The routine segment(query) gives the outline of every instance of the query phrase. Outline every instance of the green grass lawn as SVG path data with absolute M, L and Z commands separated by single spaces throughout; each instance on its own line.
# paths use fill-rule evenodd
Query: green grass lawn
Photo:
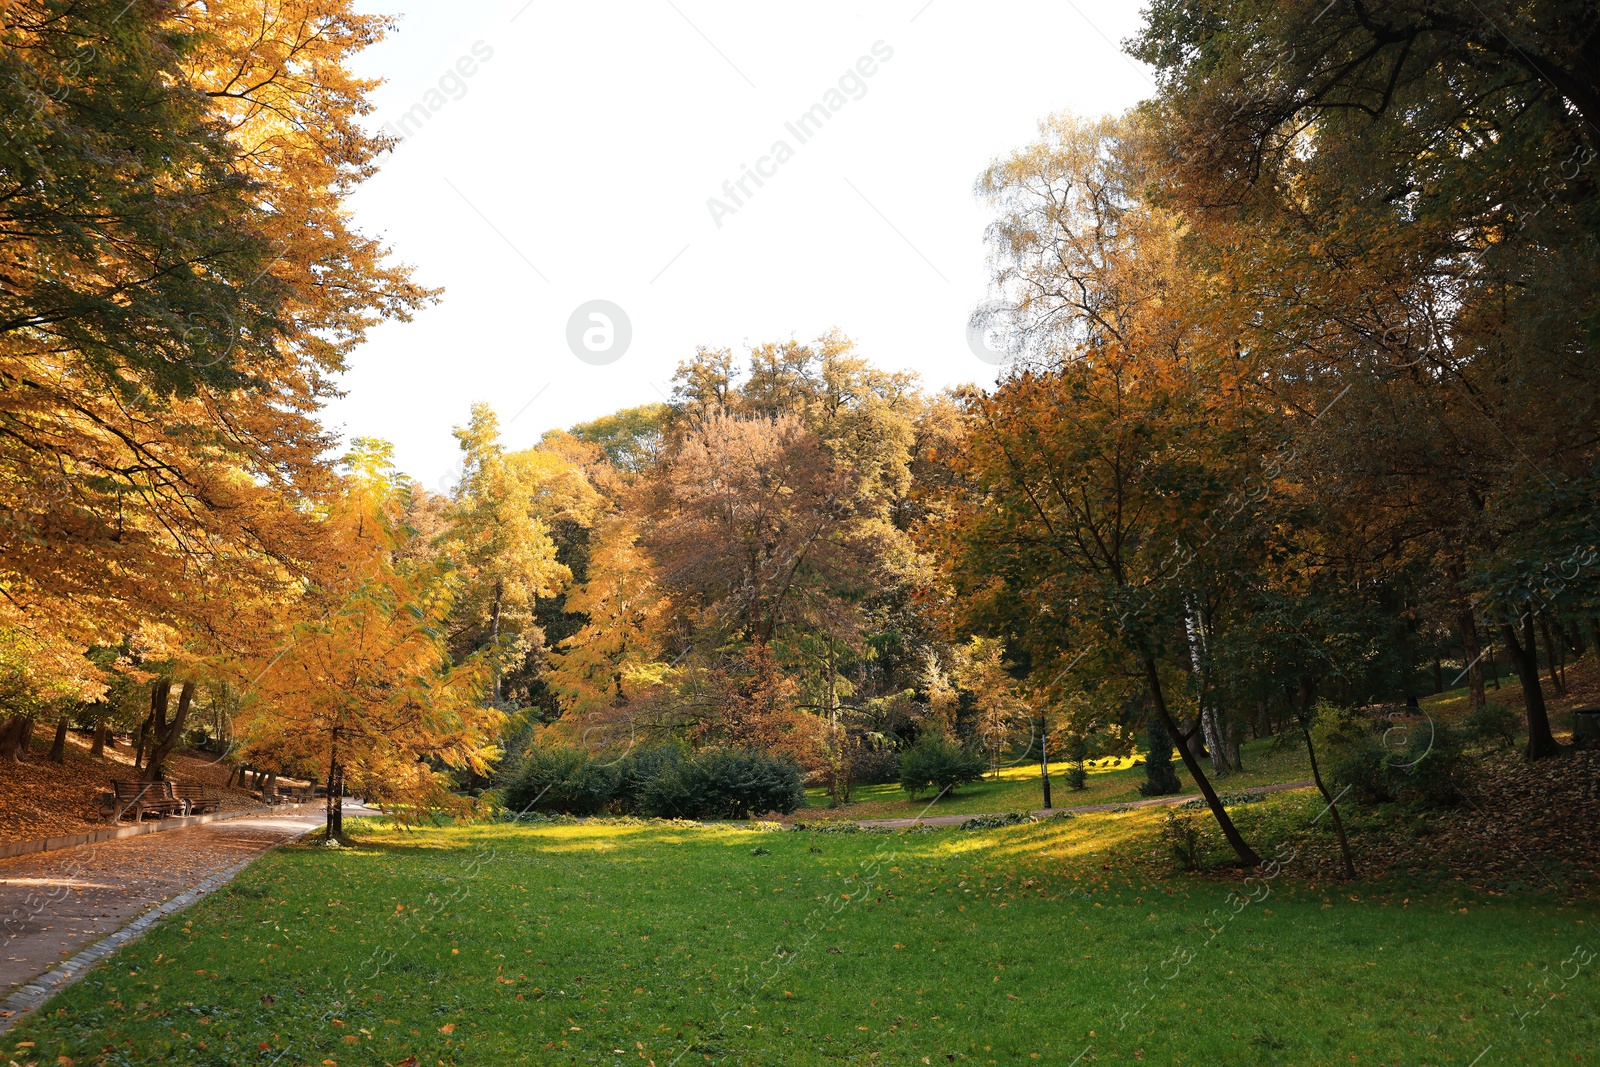
M 1600 1043 L 1594 976 L 1600 962 L 1574 963 L 1574 946 L 1598 949 L 1596 907 L 1544 896 L 1473 896 L 1436 880 L 1343 887 L 1305 884 L 1289 859 L 1284 877 L 1244 885 L 1235 875 L 1175 876 L 1151 849 L 1157 814 L 1142 810 L 980 832 L 816 834 L 674 824 L 477 826 L 412 832 L 362 828 L 359 849 L 288 848 L 268 855 L 227 889 L 158 927 L 0 1040 L 0 1051 L 19 1064 L 657 1064 L 935 1064 L 939 1063 L 1456 1064 L 1594 1063 Z M 1240 809 L 1241 819 L 1265 846 L 1281 826 L 1304 825 L 1318 803 L 1302 792 Z
M 999 775 L 966 786 L 930 805 L 932 796 L 913 801 L 897 784 L 857 786 L 851 805 L 836 809 L 827 808 L 828 798 L 824 789 L 807 790 L 808 808 L 801 818 L 808 821 L 832 819 L 860 820 L 1037 810 L 1044 805 L 1037 761 L 1001 768 Z M 1127 757 L 1110 766 L 1090 767 L 1087 787 L 1077 792 L 1068 788 L 1065 781 L 1066 764 L 1052 764 L 1052 801 L 1056 807 L 1070 807 L 1144 799 L 1137 787 L 1145 781 L 1145 770 Z M 1220 791 L 1234 792 L 1273 783 L 1310 779 L 1310 772 L 1303 745 L 1274 746 L 1274 739 L 1266 738 L 1241 745 L 1244 774 L 1211 780 Z M 1175 752 L 1174 767 L 1188 794 L 1197 791 Z

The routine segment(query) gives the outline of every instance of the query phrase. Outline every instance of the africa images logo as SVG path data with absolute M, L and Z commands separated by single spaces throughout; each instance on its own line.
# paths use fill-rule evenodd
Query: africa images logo
M 709 197 L 706 203 L 713 222 L 720 230 L 726 217 L 737 213 L 764 183 L 778 174 L 778 167 L 795 157 L 797 145 L 804 145 L 821 131 L 826 123 L 852 100 L 859 100 L 867 94 L 867 80 L 878 72 L 882 63 L 888 63 L 895 51 L 882 39 L 871 45 L 870 55 L 863 55 L 824 92 L 820 100 L 793 120 L 784 123 L 784 128 L 795 141 L 795 146 L 782 138 L 775 140 L 766 154 L 757 158 L 753 167 L 742 163 L 740 176 L 722 183 L 722 197 Z
M 469 54 L 463 54 L 437 78 L 435 84 L 424 91 L 419 98 L 393 121 L 384 123 L 383 130 L 397 143 L 412 137 L 451 102 L 462 99 L 468 92 L 467 79 L 477 74 L 482 64 L 487 63 L 494 55 L 494 49 L 481 39 L 470 45 Z

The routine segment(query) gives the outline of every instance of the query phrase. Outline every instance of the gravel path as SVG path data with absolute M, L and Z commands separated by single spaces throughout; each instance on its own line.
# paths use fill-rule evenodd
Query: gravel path
M 27 991 L 19 987 L 77 957 L 171 900 L 185 906 L 189 898 L 216 887 L 266 850 L 323 825 L 324 813 L 315 809 L 292 814 L 256 816 L 215 822 L 166 833 L 153 834 L 0 860 L 0 1031 L 8 1027 L 15 1014 L 32 1006 Z M 348 815 L 377 814 L 346 801 Z M 51 993 L 68 975 L 51 975 Z
M 1060 813 L 1083 814 L 1176 804 L 1203 798 L 1198 794 L 1193 794 L 1063 808 L 1042 809 L 1031 813 L 1041 818 Z M 902 828 L 918 826 L 935 826 L 958 825 L 970 819 L 984 817 L 980 815 L 966 814 L 894 819 L 866 820 L 857 823 L 864 828 L 877 827 Z M 1264 793 L 1311 788 L 1316 784 L 1311 780 L 1244 788 L 1238 791 L 1245 793 Z

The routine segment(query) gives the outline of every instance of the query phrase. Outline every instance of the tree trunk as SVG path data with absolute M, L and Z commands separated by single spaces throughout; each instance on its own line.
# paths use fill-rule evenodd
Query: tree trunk
M 1444 686 L 1442 660 L 1436 656 L 1433 661 L 1432 666 L 1432 676 L 1435 696 L 1444 693 Z
M 1482 661 L 1483 653 L 1478 637 L 1475 615 L 1470 606 L 1464 606 L 1458 613 L 1457 623 L 1460 631 L 1470 696 L 1470 706 L 1474 709 L 1480 709 L 1487 705 Z
M 1600 618 L 1591 617 L 1589 621 L 1593 643 L 1596 649 L 1596 653 L 1597 659 L 1600 659 Z
M 1040 766 L 1043 801 L 1043 808 L 1047 810 L 1053 808 L 1049 772 L 1049 764 L 1047 748 L 1047 718 L 1042 714 L 1038 721 L 1040 744 Z
M 335 725 L 330 732 L 330 748 L 327 793 L 325 813 L 325 836 L 330 840 L 342 834 L 342 802 L 338 795 L 342 790 L 342 776 L 337 754 L 339 728 Z
M 1200 733 L 1204 740 L 1205 748 L 1209 752 L 1214 772 L 1219 777 L 1225 777 L 1231 773 L 1226 751 L 1221 735 L 1220 725 L 1217 721 L 1217 710 L 1213 707 L 1203 707 L 1199 715 Z
M 494 704 L 498 708 L 501 697 L 501 683 L 498 641 L 499 637 L 501 608 L 503 593 L 503 583 L 497 581 L 495 587 L 492 615 L 491 642 L 495 649 L 496 658 L 494 662 L 493 691 Z
M 10 717 L 0 729 L 0 758 L 8 759 L 14 763 L 22 763 L 26 745 L 26 738 L 29 732 L 27 716 L 16 714 Z
M 133 765 L 135 772 L 139 772 L 143 763 L 143 758 L 147 742 L 153 711 L 142 721 L 134 737 L 131 741 L 135 749 Z
M 1530 760 L 1544 758 L 1558 754 L 1560 749 L 1551 732 L 1545 701 L 1540 684 L 1532 613 L 1531 608 L 1522 617 L 1523 640 L 1519 642 L 1512 625 L 1506 621 L 1501 624 L 1502 639 L 1517 668 L 1524 698 L 1529 737 L 1526 754 Z
M 1268 736 L 1272 734 L 1272 724 L 1269 706 L 1267 701 L 1263 699 L 1256 702 L 1256 715 L 1254 731 L 1256 738 Z
M 109 727 L 104 723 L 100 723 L 96 726 L 90 754 L 92 758 L 103 758 Z
M 1199 761 L 1186 745 L 1179 744 L 1178 749 L 1187 769 L 1202 792 L 1212 813 L 1228 842 L 1244 866 L 1252 869 L 1261 865 L 1261 859 L 1239 833 L 1204 773 Z M 1147 681 L 1158 716 L 1171 736 L 1181 736 L 1166 704 L 1155 660 L 1151 654 L 1140 649 Z
M 1559 650 L 1556 643 L 1553 639 L 1548 616 L 1541 613 L 1538 619 L 1539 629 L 1543 639 L 1547 669 L 1552 683 L 1558 695 L 1566 696 L 1566 684 L 1560 672 Z
M 1321 777 L 1308 718 L 1302 718 L 1301 725 L 1316 786 L 1325 799 L 1329 811 L 1332 816 L 1347 877 L 1354 881 L 1358 876 L 1349 845 L 1345 829 L 1335 800 Z
M 65 750 L 69 724 L 66 715 L 58 719 L 57 726 L 48 758 L 52 762 L 62 765 L 65 761 Z
M 1581 658 L 1586 651 L 1584 635 L 1576 619 L 1569 619 L 1566 628 L 1566 641 L 1575 658 Z
M 162 688 L 160 703 L 153 709 L 158 727 L 156 735 L 152 742 L 150 757 L 142 780 L 153 782 L 161 780 L 164 769 L 164 761 L 182 734 L 195 690 L 195 682 L 186 680 L 181 686 L 177 711 L 170 723 L 166 723 L 166 705 L 170 695 L 170 682 L 159 683 Z
M 1221 738 L 1230 768 L 1233 773 L 1242 773 L 1243 769 L 1240 748 L 1240 731 L 1232 716 L 1219 712 Z
M 840 736 L 839 723 L 839 707 L 837 691 L 837 664 L 835 640 L 830 632 L 828 639 L 828 654 L 826 663 L 825 694 L 829 719 L 828 759 L 829 763 L 829 792 L 831 806 L 837 807 L 847 804 L 850 798 L 851 786 L 847 747 Z
M 1412 624 L 1410 619 L 1402 617 L 1400 621 L 1400 650 L 1403 676 L 1402 682 L 1406 708 L 1414 711 L 1420 708 L 1415 684 L 1416 664 L 1412 636 Z

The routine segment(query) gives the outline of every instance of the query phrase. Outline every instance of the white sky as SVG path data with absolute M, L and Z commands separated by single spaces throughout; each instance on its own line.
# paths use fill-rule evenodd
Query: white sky
M 385 324 L 355 355 L 326 421 L 343 433 L 391 439 L 402 470 L 436 488 L 458 455 L 449 431 L 478 399 L 496 406 L 508 447 L 531 445 L 546 430 L 663 398 L 676 365 L 699 345 L 735 347 L 841 329 L 879 366 L 917 370 L 929 388 L 995 379 L 965 341 L 968 316 L 985 295 L 984 208 L 971 190 L 986 163 L 1032 140 L 1039 119 L 1059 109 L 1089 115 L 1126 109 L 1152 90 L 1140 68 L 1114 46 L 1138 29 L 1138 3 L 1109 0 L 892 0 L 775 5 L 702 0 L 610 0 L 580 4 L 543 0 L 366 0 L 365 9 L 404 14 L 398 32 L 360 58 L 361 72 L 388 79 L 376 96 L 376 124 L 394 123 L 415 103 L 437 107 L 352 201 L 358 227 L 384 239 L 425 285 L 444 288 L 443 300 L 406 324 Z M 577 359 L 566 343 L 569 316 L 594 298 L 614 302 L 632 321 L 632 344 L 614 363 L 595 365 Z M 785 126 L 819 101 L 879 41 L 893 53 L 803 145 Z M 707 205 L 780 140 L 794 153 L 718 227 Z M 476 46 L 481 59 L 470 77 L 448 74 Z

